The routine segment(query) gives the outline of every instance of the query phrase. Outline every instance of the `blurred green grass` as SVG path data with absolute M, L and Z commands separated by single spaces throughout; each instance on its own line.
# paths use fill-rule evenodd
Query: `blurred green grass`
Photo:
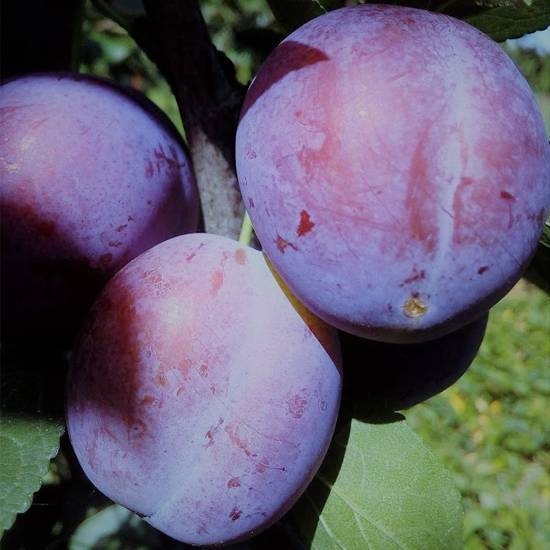
M 449 468 L 464 498 L 466 547 L 470 549 L 492 548 L 533 549 L 550 548 L 550 525 L 547 521 L 550 508 L 550 412 L 548 405 L 550 390 L 550 298 L 534 286 L 522 280 L 509 295 L 492 309 L 486 336 L 476 360 L 463 377 L 447 391 L 408 411 L 406 415 L 410 423 Z

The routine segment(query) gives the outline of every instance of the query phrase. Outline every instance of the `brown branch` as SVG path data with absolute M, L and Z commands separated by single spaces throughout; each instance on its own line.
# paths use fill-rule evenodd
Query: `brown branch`
M 177 101 L 185 128 L 200 194 L 206 231 L 236 238 L 239 232 L 243 207 L 234 169 L 234 144 L 239 111 L 244 95 L 244 87 L 237 82 L 233 65 L 212 43 L 198 4 L 197 0 L 144 0 L 146 17 L 135 20 L 129 30 L 142 49 L 157 65 L 171 86 Z

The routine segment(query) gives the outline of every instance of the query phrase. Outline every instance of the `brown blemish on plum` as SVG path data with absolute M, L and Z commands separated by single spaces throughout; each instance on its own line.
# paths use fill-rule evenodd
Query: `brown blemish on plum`
M 126 228 L 128 224 L 122 224 L 118 226 L 117 225 L 116 232 L 121 232 Z
M 156 400 L 153 396 L 149 395 L 145 395 L 143 399 L 141 400 L 139 404 L 143 406 L 147 406 L 150 405 L 156 401 Z
M 321 50 L 291 40 L 287 40 L 279 45 L 272 53 L 265 62 L 261 70 L 253 81 L 247 93 L 240 115 L 240 119 L 244 118 L 247 112 L 263 94 L 267 92 L 270 88 L 289 73 L 299 70 L 310 65 L 329 60 L 329 57 Z
M 420 297 L 418 293 L 414 293 L 406 302 L 403 307 L 404 314 L 408 317 L 414 319 L 418 319 L 422 317 L 426 314 L 428 310 L 428 306 L 423 301 Z
M 212 275 L 212 293 L 216 295 L 223 284 L 224 276 L 222 271 L 216 270 Z
M 246 253 L 244 249 L 240 248 L 235 251 L 235 259 L 238 264 L 243 265 L 246 263 Z
M 154 379 L 154 383 L 159 386 L 164 386 L 167 384 L 167 380 L 165 375 L 163 373 L 159 373 Z
M 169 145 L 169 151 L 171 156 L 168 156 L 165 151 L 162 144 L 159 144 L 158 148 L 154 148 L 153 152 L 155 159 L 155 165 L 157 170 L 157 174 L 161 172 L 163 166 L 166 167 L 168 172 L 179 175 L 181 167 L 184 165 L 178 161 L 177 156 L 177 151 L 173 145 Z
M 277 235 L 277 237 L 275 241 L 274 241 L 279 251 L 284 254 L 287 247 L 289 247 L 296 251 L 298 251 L 298 247 L 292 243 L 286 240 L 279 235 Z
M 180 365 L 180 371 L 183 376 L 187 379 L 187 376 L 190 370 L 193 366 L 193 363 L 191 359 L 187 358 L 183 359 Z
M 316 224 L 312 221 L 309 214 L 305 209 L 300 212 L 300 221 L 296 231 L 297 235 L 301 237 L 311 231 Z
M 122 246 L 123 243 L 120 241 L 109 241 L 108 244 L 109 247 L 112 247 L 117 248 L 121 246 Z
M 515 201 L 515 197 L 511 194 L 505 190 L 503 190 L 500 192 L 500 196 L 502 199 Z
M 480 274 L 480 275 L 487 271 L 490 268 L 487 266 L 481 266 L 478 270 L 478 274 Z
M 146 165 L 145 174 L 147 178 L 151 178 L 154 174 L 154 166 L 151 160 L 148 160 Z
M 199 374 L 202 378 L 206 378 L 208 375 L 208 365 L 205 363 L 199 367 Z
M 234 477 L 230 479 L 229 479 L 227 483 L 227 487 L 230 488 L 236 488 L 241 486 L 240 478 L 238 477 Z
M 186 257 L 186 261 L 191 261 L 196 255 L 201 248 L 203 248 L 204 244 L 204 242 L 202 242 L 197 248 Z
M 416 272 L 416 269 L 413 270 L 413 275 L 403 281 L 399 286 L 402 287 L 413 282 L 419 281 L 424 279 L 426 274 L 425 275 L 425 270 L 421 270 L 420 272 Z
M 247 457 L 254 458 L 258 456 L 250 450 L 246 442 L 237 434 L 237 430 L 230 425 L 226 425 L 224 430 L 228 435 L 232 443 L 243 451 Z
M 259 473 L 265 473 L 266 470 L 268 466 L 269 465 L 262 462 L 261 462 L 257 464 L 255 470 Z
M 252 198 L 249 198 L 248 203 L 250 208 L 254 208 L 255 206 L 255 204 Z
M 232 521 L 235 521 L 239 519 L 242 513 L 241 510 L 236 507 L 234 508 L 233 508 L 229 515 Z
M 301 418 L 303 416 L 307 403 L 307 399 L 303 396 L 299 394 L 295 394 L 292 398 L 287 401 L 288 409 L 291 416 L 297 419 Z
M 222 418 L 219 418 L 218 422 L 215 426 L 211 426 L 209 430 L 207 432 L 205 436 L 205 437 L 208 441 L 203 447 L 207 448 L 214 444 L 214 437 L 217 432 L 224 421 Z

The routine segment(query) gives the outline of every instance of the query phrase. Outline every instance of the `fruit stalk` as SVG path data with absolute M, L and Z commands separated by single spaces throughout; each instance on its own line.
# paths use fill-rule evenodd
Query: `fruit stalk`
M 245 212 L 238 241 L 243 245 L 250 246 L 253 234 L 253 228 L 251 220 L 249 215 L 247 211 Z

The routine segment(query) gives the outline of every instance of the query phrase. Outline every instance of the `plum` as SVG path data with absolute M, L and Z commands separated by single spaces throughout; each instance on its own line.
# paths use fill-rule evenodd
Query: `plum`
M 220 236 L 193 234 L 174 238 L 154 247 L 129 263 L 109 281 L 96 301 L 78 339 L 69 374 L 67 390 L 67 422 L 69 437 L 84 471 L 98 489 L 117 502 L 139 513 L 152 525 L 176 539 L 193 544 L 214 544 L 243 539 L 274 522 L 295 502 L 314 475 L 328 447 L 337 417 L 341 390 L 340 352 L 337 332 L 288 298 L 273 275 L 262 253 Z
M 488 317 L 487 313 L 456 331 L 430 341 L 412 344 L 393 344 L 369 340 L 345 333 L 341 333 L 341 341 L 343 361 L 346 376 L 345 391 L 357 413 L 370 415 L 405 409 L 424 401 L 443 391 L 458 380 L 466 371 L 474 359 L 484 338 Z
M 26 338 L 30 329 L 36 337 L 44 333 L 72 333 L 107 279 L 130 260 L 153 245 L 179 234 L 196 230 L 198 219 L 198 194 L 185 148 L 175 129 L 164 114 L 142 95 L 95 78 L 61 73 L 33 75 L 10 81 L 0 87 L 0 201 L 2 248 L 3 331 Z
M 363 5 L 336 10 L 306 23 L 283 41 L 265 62 L 247 92 L 237 132 L 236 158 L 239 181 L 254 227 L 265 251 L 293 293 L 320 317 L 345 331 L 384 342 L 417 342 L 439 337 L 474 320 L 504 295 L 522 274 L 537 244 L 550 197 L 550 155 L 542 117 L 527 82 L 499 46 L 473 27 L 447 16 L 404 7 Z

